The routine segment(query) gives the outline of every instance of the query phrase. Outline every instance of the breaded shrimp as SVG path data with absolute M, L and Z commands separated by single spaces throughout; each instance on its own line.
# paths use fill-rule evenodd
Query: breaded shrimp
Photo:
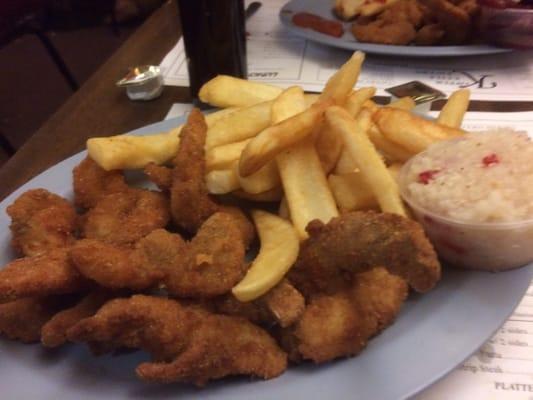
M 104 196 L 110 194 L 128 190 L 129 188 L 125 181 L 123 172 L 118 170 L 106 171 L 102 168 L 94 161 L 90 157 L 86 157 L 80 164 L 73 169 L 73 186 L 75 197 L 75 203 L 78 207 L 87 208 L 93 208 L 99 200 Z
M 33 189 L 22 194 L 14 203 L 7 207 L 7 213 L 12 219 L 10 227 L 12 234 L 12 245 L 18 253 L 27 256 L 34 256 L 52 249 L 64 248 L 70 246 L 75 240 L 74 234 L 77 222 L 76 212 L 71 204 L 63 198 L 44 189 Z
M 152 231 L 166 226 L 170 219 L 168 199 L 160 192 L 138 189 L 130 189 L 126 191 L 108 195 L 101 198 L 96 205 L 85 214 L 82 219 L 82 234 L 83 238 L 97 239 L 107 243 L 125 246 L 129 246 Z
M 297 261 L 289 273 L 289 278 L 297 288 L 306 292 L 316 289 L 320 291 L 343 280 L 345 272 L 361 272 L 379 265 L 386 267 L 390 272 L 404 278 L 415 291 L 426 292 L 432 289 L 440 278 L 441 270 L 437 256 L 430 242 L 425 235 L 421 226 L 416 222 L 395 214 L 368 211 L 364 212 L 350 212 L 331 220 L 327 225 L 317 220 L 310 223 L 307 228 L 310 237 L 302 244 Z

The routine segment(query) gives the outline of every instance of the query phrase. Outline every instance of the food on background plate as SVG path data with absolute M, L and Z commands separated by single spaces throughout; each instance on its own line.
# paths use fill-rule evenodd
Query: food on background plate
M 409 161 L 402 169 L 400 180 L 402 194 L 423 226 L 442 257 L 453 264 L 475 269 L 501 270 L 521 266 L 533 260 L 531 241 L 533 237 L 533 209 L 531 202 L 533 195 L 533 173 L 530 166 L 533 155 L 533 144 L 527 134 L 504 129 L 481 133 L 470 133 L 457 139 L 436 143 Z
M 344 32 L 343 25 L 337 21 L 332 20 L 328 19 L 309 13 L 304 12 L 300 12 L 293 15 L 292 22 L 297 26 L 304 28 L 309 28 L 313 30 L 330 36 L 337 37 L 337 38 L 342 36 Z
M 412 45 L 426 46 L 441 45 L 457 45 L 464 44 L 472 40 L 476 34 L 476 25 L 481 10 L 476 0 L 335 0 L 332 12 L 336 17 L 351 24 L 350 30 L 358 42 L 392 45 Z M 305 29 L 310 29 L 329 36 L 340 38 L 344 33 L 344 24 L 334 20 L 303 11 L 295 13 L 292 17 L 292 24 Z
M 17 310 L 19 301 L 29 299 L 34 306 L 52 296 L 75 297 L 29 327 L 27 337 L 52 347 L 71 341 L 86 343 L 96 355 L 124 348 L 142 349 L 150 353 L 154 361 L 137 366 L 137 375 L 145 380 L 160 382 L 191 382 L 198 385 L 229 375 L 249 375 L 267 379 L 280 375 L 287 367 L 287 358 L 296 364 L 308 360 L 319 363 L 360 353 L 370 339 L 393 322 L 407 296 L 409 286 L 422 294 L 435 286 L 440 278 L 440 265 L 432 245 L 417 222 L 407 218 L 396 186 L 398 164 L 431 144 L 464 135 L 459 126 L 469 99 L 463 93 L 451 97 L 441 116 L 441 123 L 412 115 L 412 101 L 403 99 L 384 107 L 371 101 L 375 88 L 354 88 L 365 56 L 358 51 L 331 78 L 320 95 L 305 95 L 300 87 L 281 89 L 233 78 L 207 82 L 206 98 L 230 108 L 215 113 L 218 117 L 210 119 L 195 109 L 176 135 L 179 142 L 174 154 L 139 141 L 101 140 L 95 160 L 85 159 L 74 171 L 74 190 L 81 226 L 98 215 L 93 235 L 82 229 L 73 231 L 71 240 L 58 250 L 44 242 L 41 255 L 14 261 L 0 273 L 0 301 Z M 130 187 L 121 169 L 133 168 L 143 170 L 161 190 L 156 192 Z M 117 216 L 109 205 L 117 198 L 140 199 Z M 258 256 L 252 262 L 244 257 L 258 229 L 261 243 Z M 138 163 L 133 154 L 145 151 L 151 155 Z M 161 200 L 142 206 L 144 196 Z M 10 336 L 23 339 L 24 330 Z M 251 211 L 255 225 L 247 219 Z M 270 213 L 279 208 L 279 217 Z

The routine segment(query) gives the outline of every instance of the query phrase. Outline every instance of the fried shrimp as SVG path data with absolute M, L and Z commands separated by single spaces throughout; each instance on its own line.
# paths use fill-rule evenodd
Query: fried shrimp
M 204 118 L 200 111 L 196 108 L 191 111 L 186 125 L 183 129 L 180 136 L 180 143 L 177 154 L 173 161 L 174 165 L 170 195 L 171 199 L 171 211 L 174 222 L 179 226 L 192 233 L 196 232 L 207 219 L 218 210 L 218 206 L 209 195 L 205 182 L 205 150 L 204 150 L 207 128 Z
M 0 334 L 4 335 L 10 339 L 28 343 L 38 342 L 41 337 L 41 328 L 53 315 L 61 309 L 63 303 L 60 297 L 44 297 L 26 298 L 17 300 L 2 304 L 0 304 Z
M 113 193 L 125 191 L 129 189 L 125 181 L 123 172 L 118 170 L 106 171 L 102 168 L 94 161 L 90 157 L 86 157 L 79 165 L 74 168 L 73 173 L 73 186 L 75 198 L 75 203 L 78 207 L 87 208 L 93 208 L 99 200 L 104 196 Z
M 97 204 L 84 215 L 82 221 L 82 237 L 96 239 L 112 244 L 128 246 L 156 229 L 165 227 L 169 221 L 170 217 L 168 200 L 162 193 L 139 189 L 131 189 L 127 191 L 111 194 L 100 199 Z
M 72 307 L 61 311 L 56 314 L 43 325 L 41 329 L 41 343 L 47 347 L 57 347 L 63 345 L 68 341 L 67 336 L 67 331 L 78 322 L 95 314 L 101 306 L 111 298 L 111 294 L 104 292 L 92 292 L 85 297 Z
M 305 307 L 305 300 L 301 293 L 287 280 L 283 280 L 263 296 L 251 302 L 241 302 L 230 294 L 214 300 L 216 311 L 224 314 L 241 316 L 255 323 L 268 326 L 276 324 L 282 327 L 287 327 L 295 323 L 303 314 Z
M 25 297 L 45 296 L 54 294 L 75 293 L 86 286 L 87 283 L 72 265 L 65 249 L 56 249 L 36 256 L 17 259 L 7 264 L 4 268 L 0 270 L 0 303 L 14 300 Z
M 34 256 L 52 249 L 66 248 L 76 240 L 74 236 L 77 218 L 74 208 L 63 198 L 44 189 L 35 189 L 24 192 L 14 203 L 7 207 L 7 213 L 12 219 L 10 227 L 12 234 L 11 244 L 18 253 L 27 256 Z
M 110 289 L 130 289 L 141 290 L 156 286 L 159 281 L 164 275 L 151 264 L 144 261 L 137 251 L 121 247 L 93 239 L 85 239 L 77 242 L 71 249 L 69 254 L 73 265 L 82 276 L 97 283 L 101 286 Z
M 137 367 L 137 373 L 141 379 L 160 382 L 192 382 L 198 385 L 203 385 L 209 380 L 231 375 L 252 375 L 267 379 L 279 375 L 286 369 L 287 363 L 285 354 L 265 331 L 242 318 L 216 315 L 209 312 L 198 306 L 183 305 L 173 300 L 141 295 L 136 295 L 128 299 L 113 300 L 103 306 L 93 317 L 82 320 L 68 331 L 68 336 L 71 341 L 105 344 L 103 346 L 138 348 L 148 351 L 154 357 L 152 362 L 143 363 Z
M 433 288 L 440 278 L 441 270 L 439 261 L 433 247 L 425 235 L 422 228 L 418 223 L 395 214 L 368 211 L 347 213 L 332 220 L 327 224 L 314 220 L 306 227 L 310 237 L 302 244 L 300 253 L 295 265 L 289 273 L 289 278 L 297 288 L 306 287 L 305 292 L 309 291 L 309 286 L 314 289 L 323 290 L 334 282 L 343 281 L 345 272 L 361 272 L 379 265 L 386 267 L 390 272 L 404 278 L 414 290 L 424 293 Z
M 404 280 L 389 273 L 385 268 L 378 267 L 369 271 L 352 275 L 352 282 L 346 282 L 346 287 L 332 294 L 316 294 L 311 297 L 301 319 L 293 326 L 282 333 L 284 346 L 293 360 L 308 359 L 318 363 L 327 361 L 340 357 L 357 355 L 366 345 L 369 339 L 393 322 L 408 294 L 408 287 Z
M 228 292 L 243 276 L 247 267 L 244 261 L 245 249 L 241 231 L 233 216 L 226 213 L 216 213 L 204 223 L 194 238 L 189 242 L 184 241 L 180 235 L 171 233 L 163 229 L 156 229 L 140 240 L 130 249 L 92 239 L 81 240 L 74 245 L 70 252 L 71 259 L 80 274 L 104 287 L 112 289 L 126 288 L 140 290 L 162 284 L 170 294 L 183 297 L 203 298 L 216 296 Z

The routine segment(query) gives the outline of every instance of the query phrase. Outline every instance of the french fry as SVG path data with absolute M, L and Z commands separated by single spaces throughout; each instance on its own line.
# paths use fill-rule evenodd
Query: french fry
M 277 156 L 276 160 L 281 179 L 290 216 L 301 240 L 307 237 L 306 226 L 312 219 L 319 219 L 325 222 L 338 215 L 334 200 L 327 184 L 327 180 L 314 144 L 313 136 L 309 136 Z M 287 89 L 274 103 L 272 110 L 273 123 L 282 123 L 291 120 L 295 116 L 299 116 L 306 106 L 302 100 L 302 92 L 295 89 Z
M 345 147 L 343 147 L 341 155 L 339 159 L 335 168 L 335 174 L 342 174 L 351 173 L 357 170 L 357 165 L 353 159 L 349 150 Z M 364 118 L 357 117 L 356 119 L 358 122 L 360 129 L 365 132 L 368 132 L 372 124 L 370 118 L 368 118 L 368 112 L 363 114 Z M 340 135 L 337 136 L 341 137 Z
M 280 202 L 283 196 L 283 191 L 280 185 L 266 192 L 255 194 L 248 193 L 239 188 L 231 193 L 236 197 L 247 200 L 255 202 L 263 202 L 267 203 L 272 202 Z
M 393 142 L 384 137 L 375 124 L 372 124 L 367 132 L 369 138 L 377 149 L 384 155 L 387 160 L 392 161 L 406 162 L 414 154 L 410 152 L 404 148 Z
M 252 215 L 260 240 L 260 248 L 257 256 L 252 263 L 245 276 L 232 290 L 233 295 L 240 301 L 251 301 L 265 294 L 281 280 L 296 260 L 299 252 L 299 242 L 297 234 L 292 225 L 287 221 L 275 215 L 263 211 L 255 210 Z
M 410 111 L 416 107 L 416 104 L 414 100 L 410 97 L 406 96 L 398 99 L 394 101 L 387 105 L 387 107 L 389 107 L 406 110 L 406 111 Z
M 310 106 L 310 105 L 306 103 L 304 93 L 302 88 L 297 86 L 293 86 L 284 90 L 282 94 L 272 103 L 272 123 L 275 124 L 290 118 L 300 113 Z
M 369 99 L 364 102 L 362 107 L 363 109 L 367 109 L 371 112 L 373 113 L 379 110 L 380 106 L 377 105 L 373 100 Z
M 366 101 L 371 99 L 375 95 L 376 89 L 373 87 L 364 87 L 355 91 L 349 95 L 343 107 L 348 111 L 348 113 L 354 117 L 358 114 L 361 109 Z
M 150 163 L 163 164 L 171 159 L 176 153 L 179 146 L 179 135 L 183 125 L 181 125 L 167 132 L 143 136 L 119 135 L 107 137 L 89 138 L 86 144 L 90 157 L 101 167 L 106 170 L 123 169 L 138 169 L 143 168 Z M 230 108 L 205 115 L 206 125 L 211 126 L 219 120 L 238 110 L 237 108 Z
M 213 106 L 222 108 L 231 107 L 247 107 L 262 102 L 268 101 L 274 99 L 281 93 L 283 89 L 275 86 L 233 77 L 225 75 L 219 75 L 206 83 L 200 88 L 199 95 L 200 100 Z
M 390 165 L 389 164 L 388 169 L 389 171 L 395 180 L 398 181 L 400 171 L 403 165 L 402 163 L 394 163 Z
M 241 188 L 248 193 L 255 194 L 263 193 L 276 187 L 281 184 L 278 168 L 275 161 L 270 161 L 256 172 L 246 177 L 242 177 L 238 172 L 238 164 L 235 165 L 235 169 Z
M 444 139 L 464 134 L 462 130 L 445 126 L 422 118 L 414 115 L 407 111 L 388 107 L 383 107 L 374 113 L 372 118 L 378 127 L 379 131 L 389 140 L 404 148 L 408 151 L 414 154 L 418 153 L 424 150 L 431 144 Z
M 356 51 L 346 63 L 345 63 L 329 78 L 319 99 L 321 100 L 332 99 L 336 104 L 343 105 L 349 95 L 350 94 L 358 79 L 365 56 L 363 52 Z
M 278 215 L 282 218 L 289 221 L 291 220 L 290 215 L 290 213 L 287 202 L 286 197 L 283 197 L 280 202 L 278 210 Z
M 261 132 L 250 141 L 242 152 L 239 165 L 239 171 L 242 176 L 247 176 L 257 171 L 264 165 L 275 158 L 275 156 L 311 134 L 313 132 L 313 128 L 319 124 L 323 116 L 324 110 L 331 105 L 331 101 L 321 101 L 314 104 L 309 108 L 304 111 L 267 128 Z
M 333 194 L 337 205 L 342 213 L 350 211 L 377 208 L 378 204 L 371 188 L 364 179 L 360 171 L 357 171 L 340 175 L 332 174 L 328 176 L 328 183 Z
M 91 138 L 87 140 L 87 147 L 89 155 L 97 164 L 107 171 L 117 169 L 137 169 L 142 168 L 150 163 L 163 164 L 172 158 L 177 152 L 179 145 L 179 134 L 181 130 L 181 126 L 172 131 L 146 136 L 138 136 L 122 135 L 109 137 Z
M 227 168 L 240 158 L 242 151 L 247 144 L 251 139 L 246 139 L 242 141 L 214 147 L 206 151 L 206 168 L 208 172 L 215 169 L 225 169 Z
M 215 170 L 211 171 L 206 174 L 205 179 L 206 185 L 209 193 L 214 194 L 224 194 L 232 192 L 240 188 L 240 183 L 234 167 L 233 166 L 227 169 Z
M 437 119 L 438 123 L 454 128 L 460 128 L 464 115 L 468 108 L 470 95 L 470 91 L 467 89 L 461 89 L 452 93 L 446 103 L 443 107 Z
M 326 177 L 311 137 L 284 152 L 278 155 L 276 159 L 280 174 L 292 221 L 301 239 L 305 239 L 308 235 L 305 229 L 309 222 L 315 219 L 319 219 L 325 223 L 339 214 L 332 194 L 328 186 Z
M 387 8 L 394 4 L 397 0 L 373 0 L 375 1 L 366 2 L 361 5 L 360 9 L 360 13 L 362 16 L 369 17 L 379 14 Z
M 214 123 L 208 130 L 206 140 L 206 149 L 210 149 L 214 147 L 237 142 L 253 137 L 270 125 L 271 117 L 271 111 L 272 101 L 267 101 L 243 108 L 239 109 Z
M 399 192 L 398 186 L 387 169 L 383 161 L 372 143 L 365 133 L 361 128 L 361 125 L 342 108 L 337 106 L 329 107 L 325 113 L 326 119 L 342 137 L 345 145 L 358 167 L 365 180 L 371 188 L 383 212 L 390 212 L 405 216 L 406 214 Z M 366 118 L 370 118 L 369 113 Z
M 315 139 L 315 148 L 325 173 L 327 174 L 334 169 L 340 157 L 343 146 L 342 138 L 326 124 L 322 123 Z
M 306 107 L 307 108 L 309 107 L 317 101 L 319 100 L 320 94 L 316 93 L 309 93 L 304 95 Z
M 339 175 L 350 173 L 354 171 L 356 167 L 354 162 L 348 150 L 343 146 L 340 156 L 334 169 L 332 173 Z
M 345 20 L 349 20 L 356 16 L 360 13 L 360 8 L 364 1 L 365 0 L 336 0 L 334 8 L 335 14 L 339 17 Z

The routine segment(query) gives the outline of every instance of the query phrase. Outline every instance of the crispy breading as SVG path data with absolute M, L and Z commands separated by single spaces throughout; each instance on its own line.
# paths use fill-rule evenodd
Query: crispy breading
M 145 289 L 156 286 L 163 277 L 165 275 L 151 264 L 144 261 L 137 251 L 128 248 L 124 248 L 93 239 L 85 239 L 77 242 L 70 250 L 69 255 L 73 265 L 82 276 L 95 282 L 101 286 L 110 289 L 123 289 L 125 288 L 139 290 Z
M 77 218 L 75 210 L 69 202 L 61 197 L 44 189 L 33 189 L 24 193 L 16 199 L 14 203 L 7 207 L 6 212 L 11 218 L 11 226 L 12 238 L 11 243 L 17 252 L 26 256 L 34 256 L 52 249 L 68 247 L 75 239 L 74 234 L 77 223 Z
M 424 5 L 430 9 L 437 21 L 443 28 L 445 32 L 443 40 L 448 44 L 459 44 L 464 43 L 469 36 L 472 28 L 470 16 L 466 10 L 455 5 L 449 1 L 445 0 L 418 0 Z
M 196 232 L 207 219 L 218 210 L 218 206 L 209 195 L 205 182 L 205 150 L 204 150 L 207 128 L 202 112 L 195 108 L 191 112 L 187 121 L 180 135 L 180 145 L 176 156 L 173 161 L 174 166 L 170 193 L 171 197 L 171 211 L 174 222 L 179 226 L 192 233 Z
M 178 296 L 199 298 L 216 296 L 228 292 L 243 277 L 247 267 L 244 260 L 245 250 L 242 234 L 232 216 L 226 213 L 216 213 L 203 224 L 194 238 L 186 244 L 186 249 L 181 245 L 179 236 L 160 230 L 154 232 L 146 237 L 138 244 L 138 248 L 146 254 L 148 262 L 154 263 L 165 272 L 164 285 L 170 294 Z
M 294 266 L 289 272 L 289 278 L 298 289 L 304 290 L 304 294 L 311 290 L 324 290 L 328 287 L 344 280 L 344 271 L 361 272 L 379 265 L 385 266 L 389 271 L 406 279 L 410 286 L 418 292 L 426 292 L 433 288 L 440 278 L 441 270 L 439 261 L 433 247 L 425 235 L 421 226 L 416 222 L 395 214 L 367 211 L 363 212 L 350 212 L 331 220 L 328 224 L 313 220 L 307 227 L 309 238 L 302 244 L 298 258 Z
M 218 315 L 209 315 L 202 319 L 201 325 L 192 332 L 189 345 L 184 352 L 169 363 L 143 363 L 138 366 L 136 371 L 140 378 L 148 381 L 163 382 L 190 382 L 202 387 L 210 380 L 217 379 L 232 375 L 249 375 L 267 379 L 275 378 L 287 369 L 287 356 L 279 347 L 276 342 L 267 332 L 243 318 Z
M 318 363 L 328 361 L 336 358 L 356 355 L 365 347 L 369 339 L 393 322 L 408 294 L 408 287 L 404 280 L 387 272 L 386 268 L 378 267 L 369 271 L 353 275 L 353 281 L 343 289 L 331 294 L 319 294 L 311 297 L 302 317 L 294 326 L 283 332 L 283 342 L 294 360 L 302 359 L 309 359 Z
M 216 311 L 224 314 L 241 316 L 255 323 L 267 326 L 278 324 L 282 327 L 287 327 L 293 324 L 302 316 L 305 306 L 305 300 L 301 293 L 293 286 L 287 280 L 283 280 L 263 296 L 251 302 L 241 302 L 230 294 L 214 300 Z
M 243 277 L 247 267 L 244 260 L 245 249 L 241 231 L 232 214 L 224 213 L 214 213 L 202 226 L 194 238 L 189 242 L 185 242 L 180 235 L 171 233 L 163 229 L 154 230 L 135 244 L 133 249 L 125 248 L 95 240 L 87 239 L 79 241 L 72 247 L 70 254 L 73 264 L 83 276 L 97 282 L 101 286 L 112 289 L 126 288 L 140 290 L 162 284 L 170 294 L 182 297 L 200 298 L 217 296 L 228 292 Z
M 150 163 L 144 168 L 144 172 L 151 181 L 156 184 L 159 189 L 163 191 L 169 191 L 172 184 L 172 168 L 155 164 L 156 163 Z
M 101 343 L 110 350 L 122 347 L 147 350 L 157 360 L 171 360 L 188 346 L 190 332 L 198 326 L 200 317 L 206 313 L 202 308 L 192 307 L 184 307 L 176 301 L 168 299 L 142 295 L 135 295 L 129 298 L 114 299 L 108 302 L 93 316 L 82 320 L 69 329 L 67 333 L 68 340 L 76 342 Z
M 57 313 L 42 326 L 40 338 L 42 344 L 47 347 L 57 347 L 63 345 L 68 341 L 67 336 L 67 330 L 83 319 L 94 315 L 102 305 L 110 299 L 112 295 L 106 292 L 99 291 L 90 293 L 73 306 Z
M 30 343 L 39 341 L 41 337 L 41 328 L 54 314 L 60 310 L 63 303 L 60 297 L 37 297 L 33 298 L 26 298 L 17 300 L 2 304 L 0 304 L 0 334 L 4 335 L 10 339 Z
M 113 193 L 125 191 L 129 189 L 125 181 L 123 172 L 118 170 L 106 171 L 89 157 L 86 157 L 80 164 L 73 169 L 73 186 L 75 197 L 75 204 L 80 207 L 85 208 L 93 208 L 99 200 L 104 196 Z
M 77 271 L 72 265 L 65 249 L 57 249 L 35 256 L 17 259 L 9 263 L 2 269 L 0 269 L 0 303 L 6 302 L 25 297 L 45 296 L 54 294 L 75 293 L 87 286 L 87 282 Z
M 93 343 L 103 343 L 116 347 L 142 348 L 151 354 L 154 361 L 139 365 L 136 372 L 142 379 L 160 382 L 191 382 L 201 385 L 210 380 L 230 375 L 243 374 L 269 378 L 279 375 L 286 369 L 286 355 L 266 332 L 242 318 L 215 315 L 197 306 L 183 305 L 173 300 L 141 295 L 136 295 L 128 299 L 117 299 L 106 304 L 93 317 L 82 320 L 68 331 L 69 340 Z
M 101 198 L 96 205 L 85 214 L 82 219 L 82 237 L 92 239 L 97 239 L 109 243 L 118 245 L 129 246 L 152 231 L 166 226 L 170 220 L 170 216 L 168 199 L 162 193 L 158 192 L 139 189 L 131 189 L 125 191 L 108 195 Z

